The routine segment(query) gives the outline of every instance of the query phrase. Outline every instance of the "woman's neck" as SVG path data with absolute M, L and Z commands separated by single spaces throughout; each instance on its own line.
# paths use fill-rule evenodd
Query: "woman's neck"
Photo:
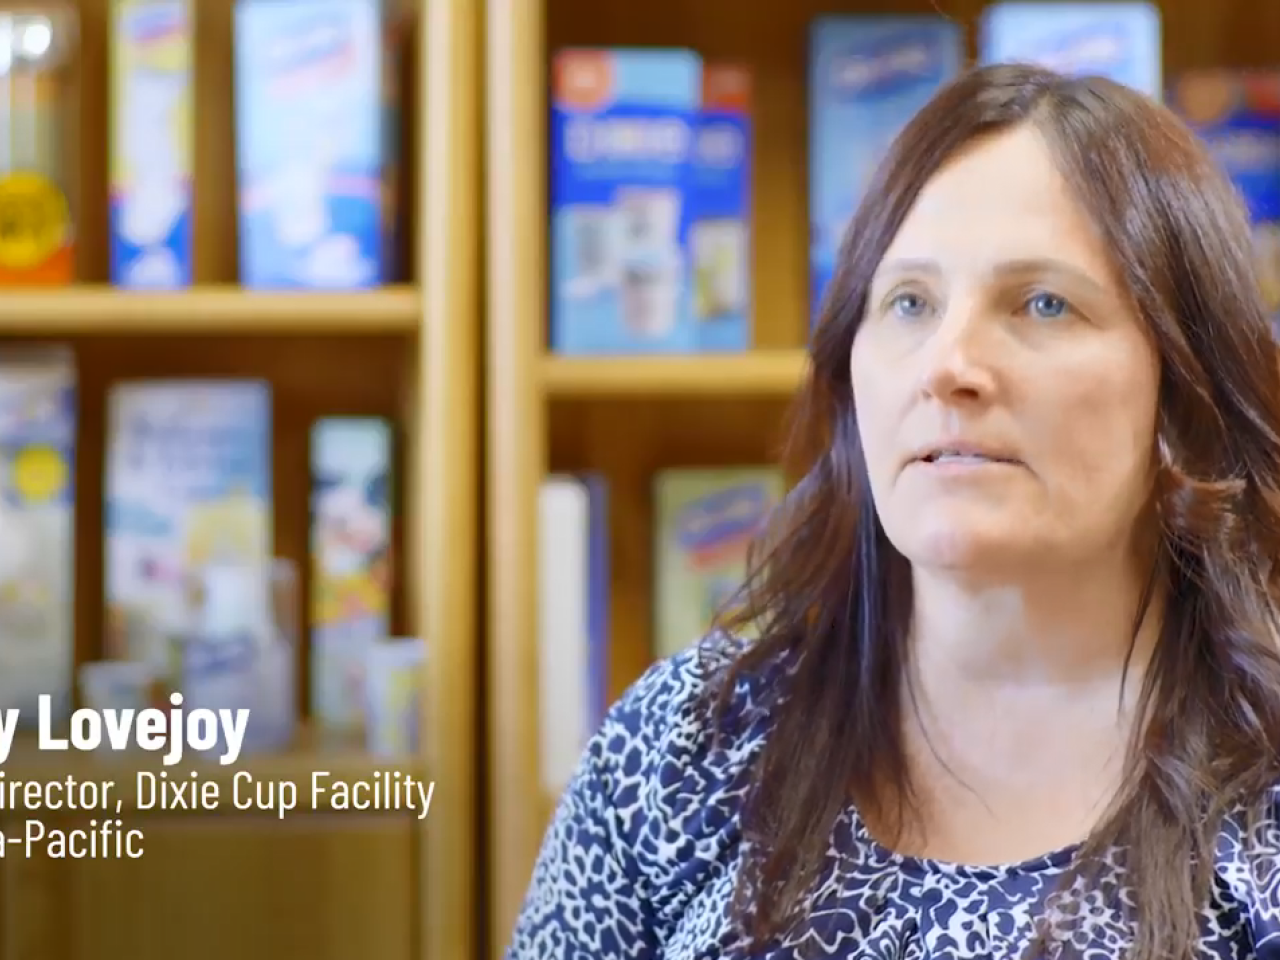
M 974 582 L 926 570 L 913 572 L 913 613 L 910 657 L 914 673 L 927 689 L 937 684 L 1003 688 L 1009 686 L 1070 689 L 1114 683 L 1124 671 L 1131 680 L 1140 678 L 1152 652 L 1159 629 L 1160 596 L 1153 596 L 1140 627 L 1134 632 L 1147 576 L 1136 565 L 1118 563 L 1043 572 L 1011 582 Z
M 914 576 L 914 614 L 902 722 L 914 811 L 897 836 L 903 852 L 969 862 L 1016 861 L 1076 842 L 1090 833 L 1121 786 L 1139 695 L 1159 627 L 1159 597 L 1155 597 L 1136 637 L 1134 627 L 1143 592 L 1143 578 L 1114 568 L 1062 572 L 1012 583 L 975 584 L 919 571 Z

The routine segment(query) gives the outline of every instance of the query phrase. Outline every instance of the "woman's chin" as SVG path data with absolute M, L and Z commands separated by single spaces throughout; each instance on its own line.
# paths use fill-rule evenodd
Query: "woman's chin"
M 903 532 L 901 537 L 891 537 L 899 551 L 915 566 L 945 570 L 974 572 L 991 571 L 1026 563 L 1034 550 L 1025 527 L 1011 522 L 997 523 L 989 522 L 977 523 L 952 520 L 948 522 L 914 524 L 912 530 Z

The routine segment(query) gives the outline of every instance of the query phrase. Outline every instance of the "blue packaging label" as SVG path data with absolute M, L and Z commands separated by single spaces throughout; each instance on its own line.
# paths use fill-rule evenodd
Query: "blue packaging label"
M 701 351 L 742 351 L 751 346 L 751 163 L 750 78 L 745 68 L 724 64 L 709 64 L 704 67 L 702 106 L 696 129 L 690 201 L 693 208 L 690 246 L 694 291 L 694 311 Z
M 1170 105 L 1201 138 L 1225 174 L 1230 178 L 1246 204 L 1253 232 L 1254 247 L 1262 292 L 1274 325 L 1280 330 L 1280 73 L 1235 74 L 1225 71 L 1210 71 L 1181 77 L 1169 90 Z
M 148 662 L 162 672 L 172 668 L 166 638 L 184 623 L 190 577 L 211 561 L 264 569 L 272 557 L 272 444 L 270 387 L 266 382 L 249 380 L 209 381 L 132 381 L 113 386 L 108 396 L 105 490 L 105 594 L 108 622 L 129 626 L 109 647 L 110 658 Z
M 675 517 L 675 538 L 680 547 L 695 557 L 717 557 L 725 551 L 736 553 L 743 551 L 752 538 L 756 536 L 774 506 L 774 492 L 770 486 L 762 483 L 746 483 L 741 485 L 724 487 L 686 505 Z
M 811 37 L 810 66 L 810 135 L 811 311 L 815 318 L 835 269 L 837 255 L 847 225 L 860 204 L 866 185 L 901 129 L 963 67 L 964 39 L 958 24 L 935 17 L 832 17 L 814 21 Z
M 697 348 L 687 257 L 691 218 L 687 202 L 700 94 L 701 65 L 697 55 L 683 50 L 568 50 L 557 55 L 550 127 L 550 179 L 552 230 L 551 346 L 561 353 L 687 352 Z
M 203 410 L 189 409 L 189 416 L 177 411 L 177 417 L 158 405 L 150 411 L 140 404 L 116 421 L 114 454 L 121 469 L 152 478 L 158 489 L 186 504 L 246 496 L 268 498 L 271 444 L 267 392 L 249 387 L 239 392 L 230 384 L 219 396 L 211 386 L 203 397 L 198 386 L 191 389 L 192 409 L 208 397 L 211 416 Z
M 377 0 L 239 0 L 235 18 L 236 48 L 237 160 L 240 188 L 239 200 L 241 281 L 245 286 L 279 288 L 364 288 L 384 283 L 388 269 L 383 201 L 386 135 L 383 90 L 383 45 L 381 11 Z
M 1056 3 L 1010 2 L 995 4 L 984 9 L 979 32 L 979 56 L 982 63 L 1017 62 L 1033 63 L 1071 76 L 1092 75 L 1105 77 L 1156 98 L 1162 94 L 1161 29 L 1159 11 L 1152 5 L 1139 2 Z
M 110 274 L 113 284 L 131 288 L 180 288 L 192 283 L 192 215 L 193 31 L 190 6 L 186 0 L 127 0 L 116 5 L 112 44 L 113 69 L 110 206 Z

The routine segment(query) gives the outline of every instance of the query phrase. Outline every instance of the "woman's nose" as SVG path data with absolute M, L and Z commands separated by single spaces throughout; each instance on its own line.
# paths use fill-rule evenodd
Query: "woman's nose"
M 982 401 L 994 393 L 996 381 L 993 372 L 995 337 L 976 306 L 960 303 L 949 304 L 946 314 L 931 334 L 925 349 L 921 353 L 920 388 L 923 393 L 942 403 L 969 403 Z

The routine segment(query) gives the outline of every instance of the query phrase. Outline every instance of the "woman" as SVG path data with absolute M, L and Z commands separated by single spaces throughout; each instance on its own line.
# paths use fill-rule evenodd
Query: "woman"
M 938 95 L 897 140 L 850 229 L 802 392 L 796 442 L 809 467 L 767 535 L 743 613 L 694 651 L 654 666 L 616 705 L 591 743 L 550 827 L 509 952 L 515 960 L 841 957 L 886 960 L 1051 957 L 1151 960 L 1280 958 L 1280 666 L 1274 558 L 1280 554 L 1280 368 L 1260 299 L 1244 212 L 1192 134 L 1162 107 L 1113 84 L 1006 65 L 972 72 Z

